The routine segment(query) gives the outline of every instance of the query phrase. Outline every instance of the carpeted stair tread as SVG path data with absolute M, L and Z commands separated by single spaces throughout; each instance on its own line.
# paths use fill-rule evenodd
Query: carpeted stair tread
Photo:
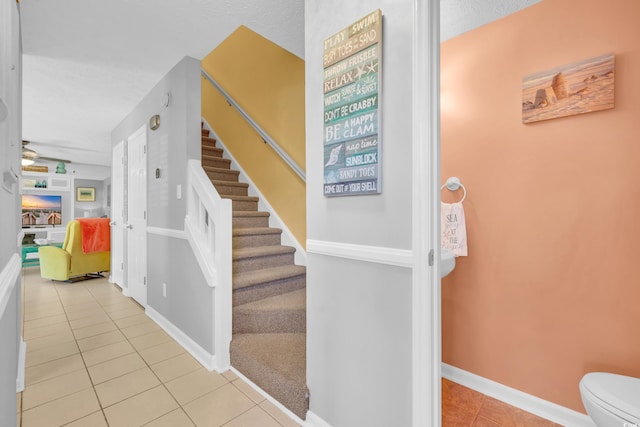
M 214 147 L 216 144 L 216 139 L 208 136 L 203 135 L 202 138 L 202 146 L 207 146 Z
M 278 246 L 266 246 L 250 248 L 245 248 L 237 249 L 233 250 L 233 260 L 235 261 L 250 258 L 254 258 L 267 256 L 271 255 L 286 254 L 294 253 L 296 248 L 288 246 L 280 245 Z
M 204 155 L 208 155 L 220 158 L 222 158 L 224 151 L 223 149 L 217 147 L 203 146 L 201 148 L 201 153 Z
M 248 189 L 248 185 L 247 183 L 239 182 L 233 182 L 218 180 L 211 180 L 211 181 L 214 186 L 218 185 L 225 186 L 231 186 L 241 188 Z
M 297 265 L 287 265 L 259 270 L 236 273 L 233 276 L 233 290 L 241 289 L 257 285 L 262 283 L 278 281 L 303 276 L 306 274 L 306 267 Z
M 306 333 L 282 333 L 280 334 L 238 334 L 233 337 L 230 348 L 232 366 L 249 378 L 254 383 L 302 419 L 306 418 L 306 413 L 308 409 L 308 390 L 306 386 Z
M 254 227 L 252 228 L 234 228 L 232 233 L 234 237 L 235 236 L 258 235 L 273 234 L 282 234 L 282 229 L 273 227 Z
M 203 166 L 218 167 L 216 168 L 230 169 L 231 164 L 231 160 L 219 157 L 203 155 L 201 159 L 201 163 Z
M 220 168 L 210 166 L 206 166 L 202 165 L 203 168 L 209 178 L 213 180 L 227 180 L 237 182 L 239 175 L 239 171 L 230 169 Z
M 232 195 L 220 194 L 221 198 L 224 198 L 239 201 L 245 201 L 258 202 L 260 198 L 253 196 L 248 196 Z
M 306 289 L 301 289 L 269 297 L 233 307 L 233 333 L 301 333 L 306 332 Z
M 232 211 L 232 220 L 233 228 L 254 227 L 269 227 L 269 221 L 270 213 L 263 211 Z

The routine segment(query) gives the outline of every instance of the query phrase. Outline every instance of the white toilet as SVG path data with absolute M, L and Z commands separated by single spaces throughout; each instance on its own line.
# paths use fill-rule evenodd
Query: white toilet
M 595 372 L 586 374 L 580 382 L 580 391 L 583 403 L 589 415 L 598 427 L 640 427 L 640 378 L 636 378 L 608 373 Z

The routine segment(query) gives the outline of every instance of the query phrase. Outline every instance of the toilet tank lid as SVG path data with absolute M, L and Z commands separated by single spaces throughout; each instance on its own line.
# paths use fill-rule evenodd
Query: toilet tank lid
M 596 397 L 602 400 L 611 406 L 616 408 L 621 411 L 628 414 L 637 419 L 640 419 L 640 378 L 637 378 L 615 374 L 596 372 L 586 374 L 582 380 L 583 386 Z

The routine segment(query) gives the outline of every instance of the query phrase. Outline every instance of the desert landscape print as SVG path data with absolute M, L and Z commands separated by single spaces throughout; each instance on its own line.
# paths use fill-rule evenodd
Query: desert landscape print
M 522 105 L 523 123 L 528 123 L 609 109 L 614 107 L 614 99 L 615 63 L 613 54 L 607 54 L 523 77 L 522 96 Z

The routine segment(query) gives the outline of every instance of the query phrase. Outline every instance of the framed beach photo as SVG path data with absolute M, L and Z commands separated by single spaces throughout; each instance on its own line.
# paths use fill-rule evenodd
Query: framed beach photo
M 77 187 L 76 192 L 76 200 L 82 202 L 82 201 L 91 202 L 95 201 L 95 188 L 93 187 Z

